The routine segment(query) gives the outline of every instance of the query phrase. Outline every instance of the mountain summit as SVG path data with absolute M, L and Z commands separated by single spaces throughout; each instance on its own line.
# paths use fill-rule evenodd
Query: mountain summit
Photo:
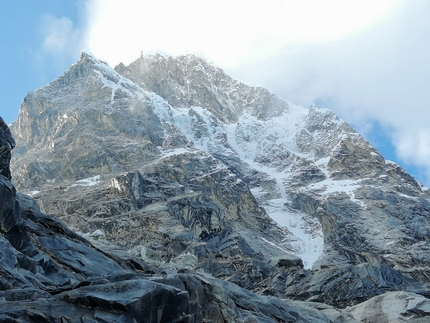
M 430 194 L 416 180 L 392 162 L 386 160 L 350 126 L 330 111 L 316 107 L 304 108 L 281 99 L 260 87 L 248 86 L 231 78 L 220 69 L 193 55 L 173 57 L 158 54 L 142 56 L 127 66 L 121 64 L 113 68 L 84 51 L 78 62 L 56 80 L 25 97 L 17 121 L 10 126 L 16 141 L 12 164 L 15 186 L 37 199 L 43 212 L 57 215 L 73 229 L 90 239 L 94 245 L 107 252 L 122 250 L 164 270 L 202 272 L 233 283 L 261 295 L 324 303 L 340 308 L 355 306 L 352 315 L 359 320 L 365 319 L 364 307 L 385 311 L 368 300 L 374 297 L 393 297 L 392 304 L 400 304 L 398 291 L 429 296 L 428 273 L 429 268 L 428 243 L 430 232 Z

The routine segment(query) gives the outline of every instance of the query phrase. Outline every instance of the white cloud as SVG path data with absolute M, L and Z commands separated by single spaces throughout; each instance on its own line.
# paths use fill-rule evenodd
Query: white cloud
M 117 1 L 113 0 L 89 0 L 87 4 L 88 22 L 88 44 L 93 53 L 115 64 L 125 60 L 127 63 L 136 58 L 141 51 L 162 51 L 173 54 L 182 54 L 188 52 L 199 53 L 215 61 L 224 67 L 236 65 L 245 60 L 268 57 L 280 51 L 285 43 L 298 43 L 333 40 L 367 28 L 396 7 L 399 1 L 380 0 L 376 2 L 367 0 L 357 1 L 329 0 L 324 1 L 306 0 L 297 1 L 287 0 L 181 0 L 140 1 L 130 0 Z
M 423 0 L 408 1 L 404 0 L 355 1 L 333 0 L 320 1 L 312 0 L 293 1 L 289 0 L 181 0 L 137 1 L 87 0 L 85 38 L 86 48 L 98 57 L 115 65 L 120 62 L 128 63 L 137 58 L 141 52 L 159 51 L 175 55 L 191 52 L 202 56 L 217 64 L 233 76 L 245 82 L 264 86 L 287 100 L 306 106 L 313 102 L 327 102 L 327 106 L 363 132 L 368 131 L 371 124 L 375 122 L 392 131 L 389 135 L 399 158 L 405 162 L 426 168 L 430 175 L 430 111 L 428 104 L 430 93 L 430 2 Z M 64 22 L 63 29 L 67 35 L 68 25 Z
M 42 27 L 43 41 L 41 50 L 46 53 L 59 59 L 60 55 L 66 55 L 67 57 L 74 56 L 79 52 L 83 43 L 81 39 L 82 31 L 77 28 L 69 17 L 64 17 L 58 18 L 48 14 L 43 17 Z

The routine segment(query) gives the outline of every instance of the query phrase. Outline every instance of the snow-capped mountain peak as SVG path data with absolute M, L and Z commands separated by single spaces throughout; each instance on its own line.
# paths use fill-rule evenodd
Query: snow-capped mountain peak
M 120 64 L 114 69 L 87 53 L 82 53 L 80 60 L 59 78 L 25 97 L 18 120 L 11 127 L 17 143 L 13 164 L 15 182 L 19 189 L 40 192 L 35 195 L 47 212 L 58 214 L 82 232 L 105 230 L 107 239 L 124 246 L 132 253 L 143 250 L 146 258 L 154 257 L 153 261 L 174 263 L 181 254 L 188 253 L 197 259 L 196 266 L 201 270 L 266 293 L 283 293 L 293 298 L 299 285 L 305 296 L 325 301 L 332 296 L 313 285 L 312 275 L 331 275 L 338 271 L 355 273 L 352 279 L 360 287 L 367 274 L 377 281 L 370 293 L 377 294 L 384 288 L 395 289 L 393 281 L 374 274 L 382 270 L 395 277 L 411 277 L 416 283 L 425 281 L 429 265 L 424 246 L 430 233 L 429 212 L 429 192 L 398 166 L 386 160 L 349 125 L 327 109 L 301 107 L 277 97 L 263 88 L 248 86 L 233 79 L 220 69 L 193 55 L 174 57 L 154 54 L 141 57 L 127 66 Z M 97 178 L 97 185 L 76 185 L 90 178 Z M 337 288 L 328 278 L 324 288 Z M 287 277 L 297 277 L 297 287 Z M 414 263 L 413 276 L 407 267 Z M 366 293 L 358 287 L 356 293 Z

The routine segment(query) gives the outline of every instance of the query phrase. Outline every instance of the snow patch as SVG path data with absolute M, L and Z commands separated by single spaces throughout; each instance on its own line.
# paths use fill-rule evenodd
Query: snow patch
M 105 235 L 105 233 L 99 229 L 96 230 L 92 233 L 89 235 L 92 237 L 104 237 Z
M 361 200 L 355 198 L 355 190 L 361 187 L 359 181 L 355 180 L 337 180 L 327 179 L 317 183 L 310 184 L 312 185 L 307 186 L 307 189 L 316 190 L 321 190 L 325 191 L 321 195 L 321 197 L 325 198 L 335 193 L 346 193 L 350 198 L 354 202 L 358 204 L 362 207 L 367 207 Z
M 323 254 L 323 236 L 321 227 L 317 220 L 309 217 L 302 213 L 290 211 L 285 205 L 285 199 L 273 199 L 264 203 L 264 207 L 268 215 L 282 227 L 287 228 L 293 235 L 288 237 L 289 242 L 294 249 L 294 254 L 303 260 L 304 267 L 310 269 L 318 258 Z
M 93 239 L 97 240 L 101 238 L 105 238 L 105 234 L 102 230 L 98 229 L 97 229 L 91 233 L 90 232 L 84 233 L 83 233 L 79 231 L 75 232 L 86 239 Z
M 33 190 L 35 191 L 31 191 L 25 194 L 31 197 L 33 197 L 41 192 L 37 190 Z
M 162 157 L 160 158 L 167 158 L 171 156 L 178 155 L 191 152 L 190 149 L 184 148 L 176 148 L 174 149 L 170 149 L 162 151 Z
M 92 186 L 97 185 L 101 183 L 101 177 L 100 175 L 96 175 L 96 176 L 79 180 L 74 184 L 73 184 L 68 187 L 71 188 L 81 186 Z

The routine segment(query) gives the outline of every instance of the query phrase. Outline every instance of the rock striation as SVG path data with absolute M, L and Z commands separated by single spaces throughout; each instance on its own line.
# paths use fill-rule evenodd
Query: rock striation
M 352 322 L 377 319 L 366 311 L 371 306 L 380 312 L 380 305 L 367 305 L 384 298 L 384 309 L 398 306 L 398 298 L 405 293 L 416 299 L 430 296 L 428 279 L 429 265 L 428 250 L 430 198 L 429 191 L 393 162 L 387 161 L 349 125 L 328 110 L 316 107 L 304 108 L 278 98 L 263 88 L 248 86 L 231 78 L 220 69 L 193 55 L 174 57 L 155 55 L 142 56 L 128 66 L 121 64 L 114 69 L 87 53 L 82 53 L 80 60 L 56 80 L 27 96 L 23 101 L 18 119 L 11 126 L 17 145 L 13 152 L 14 186 L 35 198 L 42 212 L 55 215 L 88 240 L 103 254 L 122 259 L 147 274 L 164 272 L 184 281 L 185 277 L 216 287 L 215 299 L 230 298 L 241 313 L 229 306 L 215 310 L 217 317 L 214 321 L 255 318 L 261 321 L 326 321 Z M 407 316 L 412 320 L 429 315 L 424 305 L 420 310 L 395 312 L 399 321 Z M 274 308 L 284 308 L 279 304 L 294 304 L 298 317 L 282 316 Z M 90 308 L 97 308 L 98 304 L 80 300 L 79 292 L 70 293 L 67 299 Z M 108 307 L 113 310 L 134 308 L 129 300 Z M 124 292 L 133 286 L 145 289 L 134 277 Z M 110 289 L 101 285 L 94 295 L 104 295 Z M 377 316 L 383 322 L 392 320 L 392 316 Z M 220 289 L 233 292 L 220 298 Z

